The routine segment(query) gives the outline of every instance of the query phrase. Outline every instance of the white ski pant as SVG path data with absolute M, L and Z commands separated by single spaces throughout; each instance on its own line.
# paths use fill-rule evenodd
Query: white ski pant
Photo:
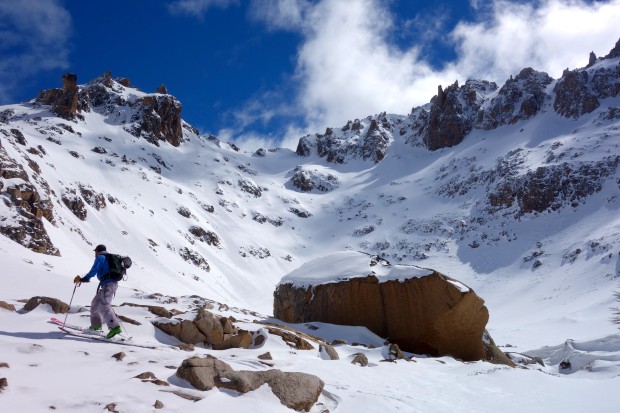
M 97 292 L 91 303 L 90 314 L 91 326 L 102 326 L 104 321 L 110 329 L 117 327 L 120 323 L 113 310 L 112 309 L 112 300 L 118 287 L 118 282 L 110 282 L 99 287 Z

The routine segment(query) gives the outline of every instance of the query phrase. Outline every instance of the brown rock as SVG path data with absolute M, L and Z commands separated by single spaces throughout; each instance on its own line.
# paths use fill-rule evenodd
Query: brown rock
M 363 367 L 369 366 L 368 365 L 368 360 L 366 355 L 362 353 L 357 353 L 352 356 L 354 356 L 351 362 L 351 364 L 357 364 Z
M 116 359 L 118 361 L 122 361 L 126 356 L 127 355 L 123 352 L 118 352 L 120 353 L 113 354 L 111 357 Z
M 235 335 L 226 335 L 222 343 L 218 344 L 213 344 L 212 347 L 215 350 L 224 350 L 232 348 L 242 348 L 247 349 L 252 345 L 253 339 L 252 334 L 247 331 L 241 331 Z
M 151 143 L 159 146 L 159 141 L 165 141 L 175 146 L 179 146 L 183 138 L 182 133 L 181 106 L 180 102 L 170 95 L 148 95 L 143 98 L 142 103 L 142 119 L 139 128 L 138 134 L 143 136 Z
M 306 373 L 286 372 L 274 369 L 266 371 L 230 371 L 221 374 L 218 381 L 218 387 L 222 387 L 244 393 L 255 390 L 264 384 L 268 384 L 274 394 L 278 397 L 282 404 L 292 409 L 299 411 L 309 411 L 317 400 L 324 386 L 323 382 L 320 378 Z
M 0 393 L 2 393 L 4 389 L 8 386 L 8 380 L 5 378 L 0 378 Z
M 119 413 L 116 409 L 116 403 L 109 403 L 109 404 L 105 406 L 105 409 L 110 412 L 115 413 Z
M 214 346 L 221 345 L 224 341 L 224 333 L 222 325 L 218 318 L 210 312 L 204 308 L 199 310 L 194 320 L 194 323 L 199 331 L 206 337 L 206 342 Z
M 69 306 L 65 303 L 55 298 L 47 297 L 36 296 L 29 299 L 23 308 L 27 312 L 31 311 L 41 304 L 46 304 L 50 305 L 54 313 L 59 313 L 64 314 L 69 312 Z
M 339 356 L 337 352 L 332 345 L 326 344 L 321 344 L 319 348 L 320 353 L 321 352 L 325 352 L 328 356 L 330 360 L 339 360 Z
M 5 362 L 0 362 L 0 368 L 9 368 L 9 364 Z
M 131 83 L 129 79 L 121 77 L 115 80 L 120 84 L 125 87 L 131 87 Z
M 467 361 L 486 359 L 482 337 L 489 315 L 483 300 L 470 290 L 457 287 L 457 281 L 437 272 L 424 276 L 411 278 L 403 281 L 393 280 L 379 283 L 374 274 L 363 278 L 352 278 L 342 282 L 316 285 L 306 288 L 296 288 L 291 284 L 279 284 L 274 297 L 274 316 L 286 322 L 299 323 L 317 321 L 335 324 L 365 326 L 381 337 L 389 337 L 391 341 L 406 351 L 434 356 L 450 355 Z M 371 273 L 372 269 L 370 265 L 366 273 Z
M 1 301 L 0 299 L 0 308 L 13 312 L 17 311 L 16 310 L 15 306 L 4 301 Z
M 156 400 L 156 401 L 153 407 L 156 409 L 160 409 L 164 408 L 164 405 L 160 400 Z
M 176 375 L 181 378 L 187 381 L 194 387 L 200 390 L 209 390 L 216 386 L 215 379 L 224 372 L 233 371 L 233 369 L 227 364 L 209 355 L 206 358 L 194 357 L 184 360 L 181 365 L 177 370 Z
M 262 354 L 258 356 L 258 359 L 263 360 L 273 360 L 272 356 L 270 352 L 269 352 Z
M 163 84 L 162 84 L 156 89 L 156 93 L 163 94 L 168 94 L 168 92 L 167 87 Z
M 152 379 L 156 379 L 156 376 L 151 372 L 145 372 L 133 377 L 136 378 L 143 380 Z
M 309 342 L 302 338 L 298 335 L 294 333 L 289 331 L 285 331 L 277 328 L 267 328 L 268 332 L 271 334 L 279 336 L 290 346 L 295 348 L 299 350 L 313 350 L 314 348 Z
M 405 358 L 403 352 L 402 352 L 397 344 L 390 344 L 388 351 L 388 354 L 391 359 L 403 359 Z
M 152 321 L 153 325 L 167 334 L 174 336 L 184 343 L 195 344 L 204 342 L 208 339 L 200 332 L 195 323 L 189 320 L 184 320 L 175 322 L 167 323 L 155 320 Z

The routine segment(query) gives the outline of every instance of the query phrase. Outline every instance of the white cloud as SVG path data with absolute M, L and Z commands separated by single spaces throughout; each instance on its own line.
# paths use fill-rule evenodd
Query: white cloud
M 452 31 L 451 36 L 457 48 L 458 60 L 451 65 L 463 77 L 473 77 L 497 81 L 503 83 L 511 74 L 515 74 L 523 68 L 528 67 L 547 72 L 554 78 L 560 77 L 564 68 L 584 67 L 588 62 L 588 53 L 593 50 L 599 57 L 607 54 L 620 36 L 620 0 L 590 3 L 577 0 L 545 0 L 536 5 L 512 3 L 504 0 L 494 1 L 488 18 L 475 23 L 462 22 Z
M 69 61 L 69 48 L 68 43 L 71 32 L 71 16 L 56 0 L 22 0 L 13 2 L 6 1 L 0 2 L 0 53 L 3 57 L 0 61 L 0 101 L 9 102 L 13 92 L 20 82 L 41 71 L 68 67 Z
M 461 22 L 454 27 L 435 26 L 409 20 L 410 27 L 419 27 L 418 43 L 404 47 L 393 40 L 396 18 L 389 12 L 390 0 L 323 0 L 311 2 L 304 0 L 254 0 L 251 10 L 254 18 L 265 23 L 271 30 L 294 30 L 303 36 L 296 57 L 296 95 L 288 99 L 288 110 L 295 108 L 304 119 L 308 132 L 320 131 L 327 126 L 339 126 L 351 119 L 381 112 L 406 114 L 415 106 L 427 103 L 437 92 L 437 85 L 447 86 L 457 80 L 461 83 L 470 78 L 492 80 L 502 85 L 508 77 L 526 67 L 547 72 L 556 79 L 566 67 L 574 68 L 586 66 L 591 49 L 599 56 L 605 55 L 620 37 L 620 0 L 590 2 L 582 0 L 543 0 L 532 2 L 497 0 L 472 0 L 469 5 L 478 16 L 475 21 Z M 438 69 L 429 64 L 422 53 L 428 45 L 424 43 L 441 37 L 455 48 L 457 58 Z M 434 28 L 442 33 L 429 33 Z M 277 109 L 269 115 L 278 116 Z
M 192 15 L 195 17 L 202 18 L 204 14 L 211 8 L 219 8 L 224 9 L 232 5 L 238 5 L 240 0 L 178 0 L 168 5 L 168 9 L 171 13 L 178 14 L 187 14 Z
M 291 30 L 298 30 L 304 28 L 304 16 L 312 7 L 312 3 L 306 0 L 253 0 L 250 6 L 250 13 L 254 19 L 266 23 L 268 27 L 274 30 L 278 29 Z

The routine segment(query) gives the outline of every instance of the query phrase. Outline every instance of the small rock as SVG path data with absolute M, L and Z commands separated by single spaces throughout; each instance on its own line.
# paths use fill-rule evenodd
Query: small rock
M 0 362 L 0 368 L 9 368 L 9 364 L 5 362 Z
M 0 308 L 2 308 L 12 312 L 15 312 L 16 310 L 15 306 L 4 301 L 1 301 L 0 299 Z
M 165 406 L 164 405 L 160 400 L 156 400 L 156 401 L 153 407 L 156 409 L 161 409 Z
M 368 365 L 368 360 L 365 354 L 361 353 L 355 353 L 352 361 L 351 364 L 357 364 L 363 367 L 369 366 Z
M 0 378 L 0 394 L 8 385 L 8 380 L 5 378 Z
M 560 370 L 570 370 L 572 367 L 571 362 L 568 360 L 563 360 L 560 364 L 559 366 Z
M 388 352 L 389 357 L 392 359 L 403 359 L 405 358 L 403 352 L 402 352 L 397 344 L 390 344 Z
M 325 345 L 321 344 L 319 350 L 322 354 L 324 352 L 329 358 L 331 360 L 339 360 L 339 356 L 337 352 L 332 345 L 326 344 Z
M 258 356 L 258 359 L 263 360 L 273 360 L 272 355 L 271 356 L 270 352 L 267 352 L 263 354 Z
M 145 372 L 133 377 L 143 380 L 150 379 L 156 379 L 156 376 L 151 372 Z
M 186 351 L 193 351 L 195 350 L 195 346 L 194 344 L 186 343 L 181 343 L 176 346 L 181 350 Z
M 110 412 L 116 413 L 120 413 L 116 410 L 116 405 L 115 403 L 111 403 L 107 405 L 106 405 L 105 409 Z
M 123 352 L 120 352 L 113 355 L 112 354 L 112 358 L 114 358 L 118 361 L 122 361 L 125 357 L 127 355 Z

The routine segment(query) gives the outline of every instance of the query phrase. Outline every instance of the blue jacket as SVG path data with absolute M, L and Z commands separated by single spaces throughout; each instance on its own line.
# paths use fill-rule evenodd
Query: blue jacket
M 90 271 L 83 277 L 86 282 L 96 275 L 100 281 L 101 285 L 103 285 L 109 282 L 113 282 L 112 280 L 108 279 L 101 281 L 103 277 L 107 275 L 110 271 L 109 265 L 105 256 L 105 253 L 99 253 L 96 257 L 92 267 Z

